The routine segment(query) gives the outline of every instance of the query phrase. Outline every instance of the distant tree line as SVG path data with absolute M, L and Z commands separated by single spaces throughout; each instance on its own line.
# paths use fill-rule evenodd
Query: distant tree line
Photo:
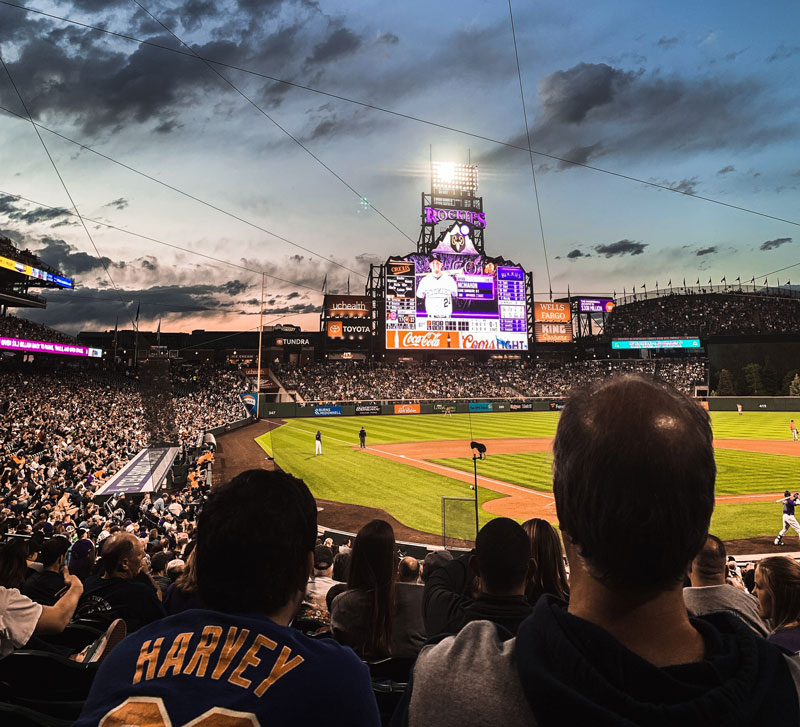
M 712 373 L 712 396 L 800 396 L 800 369 L 794 368 L 780 373 L 768 357 L 762 363 L 751 362 L 737 369 L 724 368 Z

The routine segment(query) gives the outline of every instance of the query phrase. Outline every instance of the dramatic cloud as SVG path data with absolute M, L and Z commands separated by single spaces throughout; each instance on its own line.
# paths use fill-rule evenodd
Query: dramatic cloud
M 711 246 L 703 248 L 696 251 L 696 256 L 704 256 L 717 253 L 718 251 L 717 246 Z
M 589 256 L 581 251 L 580 249 L 575 249 L 566 254 L 566 258 L 570 260 Z
M 800 45 L 790 46 L 781 43 L 778 47 L 767 59 L 768 62 L 774 62 L 778 60 L 783 60 L 791 57 L 800 52 Z
M 103 270 L 103 265 L 97 257 L 78 250 L 73 246 L 63 240 L 44 236 L 41 248 L 34 250 L 43 262 L 63 272 L 69 276 L 74 276 L 88 273 L 95 270 Z M 106 265 L 110 265 L 112 261 L 104 256 L 103 260 Z
M 607 258 L 618 256 L 628 255 L 635 256 L 643 253 L 648 244 L 625 239 L 613 243 L 595 246 L 595 251 L 599 254 Z
M 636 159 L 667 154 L 673 159 L 693 156 L 700 152 L 724 149 L 738 150 L 760 147 L 796 137 L 797 127 L 762 111 L 772 102 L 766 83 L 752 78 L 733 80 L 728 76 L 665 76 L 658 72 L 630 71 L 602 63 L 579 63 L 571 68 L 550 74 L 539 82 L 539 99 L 542 109 L 531 132 L 534 150 L 585 163 L 607 156 Z M 518 156 L 521 152 L 507 148 L 493 150 L 481 158 L 482 163 L 500 163 Z M 522 133 L 508 141 L 515 146 L 526 147 L 527 137 Z M 557 168 L 561 170 L 572 166 L 562 162 Z
M 29 225 L 56 220 L 67 215 L 71 215 L 70 211 L 64 208 L 56 208 L 36 207 L 29 210 L 25 210 L 16 198 L 5 195 L 0 197 L 0 214 L 5 214 L 9 219 L 23 222 Z
M 785 237 L 766 241 L 759 246 L 759 250 L 764 250 L 762 251 L 771 250 L 777 248 L 785 244 L 792 243 L 793 238 L 789 237 Z
M 354 53 L 361 47 L 362 39 L 347 28 L 339 28 L 331 33 L 331 35 L 324 41 L 315 46 L 312 54 L 306 58 L 306 64 L 310 66 L 324 64 L 337 60 Z
M 389 32 L 380 32 L 377 37 L 377 42 L 390 45 L 397 45 L 400 40 L 398 36 L 393 33 Z
M 105 330 L 113 327 L 118 316 L 121 328 L 129 328 L 138 306 L 141 306 L 141 321 L 155 321 L 162 315 L 183 316 L 189 314 L 212 319 L 224 315 L 258 313 L 258 301 L 235 300 L 234 298 L 250 286 L 237 281 L 228 281 L 221 284 L 157 285 L 146 288 L 125 289 L 121 291 L 122 301 L 115 290 L 108 287 L 82 287 L 77 291 L 55 291 L 48 294 L 48 309 L 44 311 L 26 311 L 26 317 L 43 322 L 57 329 L 72 333 L 82 330 Z M 319 308 L 311 303 L 285 304 L 280 296 L 276 296 L 278 305 L 268 311 L 269 315 L 312 312 Z
M 637 74 L 614 69 L 605 64 L 591 64 L 581 63 L 566 71 L 557 71 L 541 81 L 539 85 L 539 96 L 547 116 L 551 122 L 573 124 L 584 121 L 588 113 L 594 109 L 610 104 L 618 94 L 631 85 Z
M 690 179 L 684 179 L 678 182 L 667 183 L 664 185 L 676 191 L 688 194 L 695 194 L 698 181 L 697 177 L 693 177 Z
M 727 165 L 719 170 L 716 174 L 719 175 L 723 175 L 731 173 L 735 171 L 735 167 L 731 165 Z

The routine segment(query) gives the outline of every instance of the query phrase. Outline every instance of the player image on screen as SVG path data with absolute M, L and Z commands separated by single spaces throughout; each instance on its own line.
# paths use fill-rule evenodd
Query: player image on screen
M 416 296 L 425 300 L 425 310 L 428 316 L 436 318 L 448 318 L 452 315 L 453 299 L 458 293 L 457 283 L 451 275 L 443 271 L 443 264 L 438 255 L 433 255 L 430 262 L 430 272 L 422 277 L 417 287 Z
M 528 342 L 525 271 L 521 268 L 500 258 L 490 258 L 478 253 L 454 253 L 443 249 L 425 253 L 412 253 L 403 258 L 391 258 L 387 267 L 385 323 L 386 327 L 386 346 L 390 349 L 417 349 L 425 348 L 527 350 Z

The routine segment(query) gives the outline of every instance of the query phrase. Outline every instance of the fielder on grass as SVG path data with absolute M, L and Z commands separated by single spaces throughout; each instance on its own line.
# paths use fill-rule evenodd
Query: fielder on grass
M 800 536 L 800 525 L 795 516 L 795 508 L 800 497 L 800 493 L 796 492 L 792 495 L 787 489 L 783 497 L 775 502 L 783 504 L 783 514 L 782 519 L 783 523 L 783 527 L 774 542 L 777 545 L 781 545 L 784 536 L 790 528 L 794 529 L 796 533 Z

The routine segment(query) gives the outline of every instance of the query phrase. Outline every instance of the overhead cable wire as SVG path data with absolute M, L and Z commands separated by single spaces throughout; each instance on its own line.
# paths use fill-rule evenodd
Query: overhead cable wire
M 800 226 L 800 221 L 791 220 L 742 206 L 733 204 L 641 178 L 574 160 L 469 131 L 431 120 L 408 114 L 330 92 L 265 74 L 257 71 L 185 51 L 176 48 L 49 13 L 5 0 L 0 0 L 0 4 L 34 14 L 75 25 L 90 30 L 209 63 L 224 68 L 240 72 L 365 108 L 441 129 L 508 148 L 533 154 L 540 157 L 571 166 L 577 167 L 681 195 L 742 212 L 793 225 Z
M 0 61 L 19 100 L 22 105 L 47 156 L 78 218 L 96 254 L 110 281 L 112 286 L 123 303 L 122 297 L 105 260 L 100 253 L 94 240 L 61 174 L 45 142 L 33 120 L 32 115 L 5 62 L 4 58 L 0 54 Z M 132 317 L 131 319 L 138 336 L 138 321 L 134 322 Z
M 348 271 L 366 279 L 366 275 L 343 264 L 337 262 L 315 251 L 276 233 L 258 224 L 196 196 L 127 164 L 111 157 L 79 141 L 70 138 L 33 120 L 34 125 L 62 139 L 125 169 L 210 208 L 301 250 L 321 259 L 330 264 Z M 0 105 L 0 110 L 4 111 L 26 121 L 25 117 Z
M 174 38 L 216 75 L 252 106 L 313 159 L 381 217 L 410 242 L 414 243 L 413 239 L 409 236 L 396 224 L 370 202 L 362 193 L 357 190 L 332 168 L 263 109 L 257 103 L 241 90 L 212 64 L 201 57 L 173 31 L 154 15 L 137 0 L 132 0 L 137 6 Z
M 544 230 L 534 163 L 533 156 L 531 149 L 531 140 L 524 95 L 523 85 L 512 10 L 511 0 L 508 0 L 508 4 L 514 48 L 519 85 L 527 142 L 536 204 L 546 271 L 548 282 L 548 287 L 550 300 L 552 300 L 552 285 Z
M 204 258 L 219 264 L 245 271 L 259 276 L 263 274 L 267 277 L 290 285 L 307 289 L 318 293 L 323 291 L 319 288 L 315 288 L 305 284 L 280 277 L 206 254 L 193 249 L 187 248 L 123 228 L 95 219 L 85 217 L 86 221 L 138 238 Z M 48 209 L 62 209 L 19 195 L 0 190 L 0 194 L 6 195 Z M 65 215 L 77 216 L 72 212 L 64 210 Z

